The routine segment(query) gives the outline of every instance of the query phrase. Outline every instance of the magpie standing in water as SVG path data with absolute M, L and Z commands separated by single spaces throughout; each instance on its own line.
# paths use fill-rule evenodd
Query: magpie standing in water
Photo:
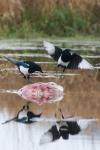
M 60 48 L 55 46 L 51 43 L 44 41 L 44 47 L 46 51 L 47 51 L 49 55 L 53 57 L 54 60 L 58 62 L 58 65 L 56 66 L 64 68 L 63 69 L 63 73 L 65 70 L 66 69 L 94 69 L 94 67 L 86 60 L 76 53 L 74 52 L 70 49 L 64 49 L 64 50 Z
M 12 121 L 21 122 L 19 123 L 24 123 L 28 124 L 36 122 L 35 120 L 34 122 L 34 118 L 40 118 L 42 114 L 43 113 L 37 114 L 35 114 L 31 111 L 29 111 L 29 106 L 28 105 L 24 105 L 26 106 L 22 106 L 24 107 L 20 110 L 19 111 L 17 114 L 17 116 L 11 119 L 6 121 L 3 123 L 1 124 L 5 124 L 8 123 Z
M 94 69 L 94 67 L 86 60 L 79 55 L 73 52 L 71 51 L 73 50 L 68 49 L 64 49 L 66 50 L 63 50 L 61 55 L 58 60 L 58 68 L 59 66 L 63 67 L 63 71 L 64 73 L 65 69 Z
M 30 74 L 34 73 L 34 72 L 38 71 L 42 73 L 43 73 L 41 67 L 37 64 L 33 62 L 29 61 L 17 61 L 12 58 L 10 58 L 6 56 L 3 57 L 5 58 L 9 61 L 16 65 L 21 73 L 21 75 L 22 73 L 25 79 L 29 79 L 30 78 Z
M 58 61 L 59 57 L 61 56 L 62 50 L 62 49 L 58 47 L 53 45 L 53 44 L 46 41 L 44 41 L 43 44 L 45 49 L 52 58 L 56 61 Z

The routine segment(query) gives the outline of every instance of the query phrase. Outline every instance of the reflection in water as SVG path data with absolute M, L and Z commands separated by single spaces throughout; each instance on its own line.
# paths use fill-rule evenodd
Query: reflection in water
M 43 113 L 35 114 L 31 111 L 29 110 L 29 106 L 28 105 L 24 105 L 21 110 L 18 111 L 17 115 L 13 118 L 6 121 L 1 124 L 3 124 L 10 123 L 8 122 L 14 121 L 22 123 L 29 124 L 35 122 L 34 118 L 37 119 L 35 118 L 40 118 L 42 114 Z
M 35 102 L 40 105 L 46 103 L 50 103 L 62 100 L 63 98 L 63 87 L 53 82 L 43 83 L 44 82 L 40 82 L 36 83 L 27 85 L 22 88 L 18 90 L 10 90 L 0 89 L 0 92 L 3 93 L 15 93 L 19 95 L 28 101 L 33 102 Z
M 35 122 L 32 124 L 26 124 L 15 122 L 11 122 L 7 124 L 1 125 L 0 126 L 0 149 L 8 150 L 22 150 L 22 148 L 25 150 L 29 149 L 32 150 L 41 150 L 45 148 L 47 150 L 51 149 L 55 150 L 56 147 L 59 150 L 66 150 L 66 147 L 71 150 L 73 149 L 73 145 L 75 150 L 81 149 L 87 150 L 88 147 L 88 150 L 92 150 L 92 147 L 97 150 L 99 150 L 99 144 L 100 138 L 98 135 L 98 131 L 95 130 L 95 132 L 91 130 L 93 128 L 90 124 L 86 131 L 80 133 L 76 135 L 73 135 L 69 134 L 69 139 L 65 140 L 61 137 L 57 140 L 53 142 L 50 142 L 50 138 L 53 136 L 49 136 L 47 140 L 49 140 L 49 143 L 46 143 L 41 145 L 41 139 L 43 142 L 44 134 L 47 133 L 56 123 L 57 122 L 49 122 L 41 121 L 39 122 Z M 11 118 L 11 116 L 6 109 L 0 113 L 0 120 L 6 120 L 7 118 Z M 95 127 L 97 126 L 97 123 L 94 123 Z M 61 127 L 58 122 L 58 126 Z M 97 129 L 100 131 L 100 128 Z
M 45 144 L 51 142 L 53 142 L 60 139 L 61 137 L 64 140 L 69 140 L 70 138 L 70 136 L 75 136 L 81 133 L 86 130 L 89 125 L 92 124 L 94 123 L 92 122 L 96 122 L 96 120 L 90 119 L 79 119 L 75 120 L 73 119 L 71 120 L 69 122 L 69 120 L 56 122 L 46 133 L 44 133 L 40 140 L 40 144 Z
M 75 117 L 69 118 L 71 117 L 67 118 L 64 118 L 63 113 L 62 115 L 62 119 L 58 121 L 56 121 L 54 125 L 45 133 L 44 134 L 41 138 L 40 140 L 40 144 L 43 144 L 56 141 L 56 140 L 60 139 L 60 136 L 63 140 L 67 140 L 71 137 L 68 136 L 72 135 L 73 136 L 78 135 L 78 134 L 86 129 L 87 129 L 88 126 L 94 122 L 96 122 L 99 120 L 97 119 L 87 119 L 79 118 L 75 119 Z M 60 111 L 62 114 L 61 108 Z

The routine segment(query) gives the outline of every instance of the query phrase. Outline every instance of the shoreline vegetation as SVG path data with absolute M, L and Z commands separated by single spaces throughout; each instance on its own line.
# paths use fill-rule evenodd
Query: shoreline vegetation
M 100 37 L 100 4 L 99 0 L 47 0 L 36 0 L 38 1 L 32 0 L 26 0 L 28 1 L 20 0 L 6 0 L 2 1 L 0 0 L 0 39 L 3 38 L 27 38 L 25 39 L 32 38 L 43 38 L 47 37 L 56 38 L 62 38 L 62 37 L 78 39 L 99 39 Z

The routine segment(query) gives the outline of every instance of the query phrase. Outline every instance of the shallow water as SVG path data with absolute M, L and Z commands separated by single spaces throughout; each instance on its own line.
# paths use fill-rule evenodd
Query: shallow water
M 58 110 L 60 107 L 65 117 L 73 116 L 87 118 L 95 118 L 100 119 L 100 71 L 81 71 L 73 70 L 75 71 L 66 70 L 65 74 L 61 75 L 61 70 L 55 74 L 55 69 L 56 63 L 52 64 L 46 63 L 49 61 L 47 57 L 44 63 L 43 58 L 37 58 L 37 60 L 40 64 L 43 69 L 44 73 L 42 74 L 33 74 L 31 77 L 30 83 L 43 82 L 54 82 L 64 87 L 64 97 L 62 101 L 50 104 L 45 104 L 40 106 L 35 103 L 30 103 L 30 110 L 36 113 L 42 112 L 44 117 L 50 118 L 54 117 L 56 112 L 57 119 L 61 119 L 61 114 Z M 74 149 L 75 150 L 82 150 L 84 147 L 84 150 L 99 150 L 100 144 L 100 123 L 99 121 L 90 125 L 88 129 L 83 133 L 76 136 L 70 136 L 69 140 L 65 141 L 61 139 L 53 143 L 43 144 L 45 145 L 39 145 L 39 141 L 43 133 L 47 131 L 54 122 L 39 122 L 34 124 L 28 125 L 12 122 L 4 125 L 0 125 L 0 149 L 7 150 L 19 150 L 23 149 L 25 150 L 29 149 L 31 150 L 54 149 L 59 147 L 59 149 L 66 149 L 66 146 L 70 150 Z M 22 107 L 22 106 L 26 104 L 26 101 L 15 93 L 15 91 L 21 88 L 25 85 L 29 84 L 22 76 L 18 71 L 15 66 L 6 61 L 1 57 L 0 64 L 0 123 L 1 123 L 11 118 L 13 118 Z M 5 52 L 6 54 L 10 53 L 18 59 L 28 59 L 27 54 L 20 57 L 20 52 L 16 50 L 12 53 L 13 50 Z M 93 57 L 95 58 L 89 58 L 90 62 L 96 67 L 100 67 L 100 65 L 95 65 L 100 63 L 100 58 Z M 87 54 L 85 53 L 86 56 L 91 54 L 92 56 L 96 56 L 96 48 L 94 53 L 91 52 Z M 8 48 L 8 43 L 6 40 L 6 46 L 2 44 L 2 49 L 4 49 L 4 46 Z M 90 47 L 94 46 L 93 43 L 89 43 Z M 52 59 L 49 59 L 50 63 L 53 63 Z M 30 43 L 25 44 L 32 47 Z M 87 48 L 82 44 L 83 49 Z M 4 50 L 0 51 L 4 54 Z M 81 50 L 80 53 L 85 54 Z M 39 45 L 41 47 L 41 41 Z M 99 47 L 97 42 L 97 47 Z M 18 49 L 17 44 L 16 49 Z
M 47 74 L 45 78 L 45 74 L 40 76 L 42 77 L 32 75 L 30 83 L 43 82 L 49 82 L 51 81 L 63 86 L 64 90 L 64 98 L 63 100 L 59 102 L 59 105 L 65 114 L 66 115 L 73 115 L 86 117 L 90 117 L 99 118 L 100 110 L 99 108 L 100 106 L 99 102 L 100 98 L 100 86 L 99 77 L 94 77 L 96 76 L 96 72 L 84 71 L 77 71 L 73 73 L 77 75 L 75 75 L 69 76 L 69 74 L 65 76 L 59 75 L 59 74 L 55 76 L 47 78 Z M 26 103 L 22 98 L 15 94 L 12 93 L 16 91 L 12 91 L 14 90 L 17 90 L 21 88 L 28 83 L 21 75 L 21 74 L 14 72 L 13 73 L 8 71 L 7 75 L 3 76 L 1 79 L 0 89 L 4 89 L 7 90 L 3 94 L 1 90 L 0 97 L 0 109 L 7 108 L 9 112 L 13 111 L 16 112 L 22 105 Z M 46 115 L 51 115 L 55 113 L 57 106 L 58 108 L 58 103 L 49 104 L 45 104 L 41 106 L 38 106 L 38 105 L 34 103 L 30 104 L 30 105 L 34 111 L 42 110 Z M 13 94 L 9 93 L 6 92 L 13 92 L 11 93 Z M 85 107 L 85 112 L 84 110 Z

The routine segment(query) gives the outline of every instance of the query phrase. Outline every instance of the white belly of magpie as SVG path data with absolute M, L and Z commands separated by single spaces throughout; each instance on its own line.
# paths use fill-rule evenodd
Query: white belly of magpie
M 94 67 L 84 59 L 81 59 L 83 60 L 79 63 L 78 68 L 83 69 L 94 69 Z
M 61 60 L 61 56 L 58 60 L 58 65 L 60 65 L 64 67 L 67 67 L 69 63 L 70 62 L 64 62 Z
M 24 75 L 28 75 L 29 74 L 28 70 L 30 69 L 28 68 L 26 68 L 22 66 L 19 67 L 20 72 L 24 74 Z
M 23 119 L 21 118 L 27 117 L 27 112 L 25 111 L 21 111 L 20 113 L 19 111 L 18 118 L 19 119 Z

